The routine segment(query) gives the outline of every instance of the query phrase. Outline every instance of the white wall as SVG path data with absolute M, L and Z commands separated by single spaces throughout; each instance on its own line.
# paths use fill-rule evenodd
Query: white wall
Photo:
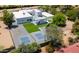
M 21 23 L 27 22 L 28 19 L 32 19 L 32 17 L 27 17 L 29 18 L 20 18 L 16 19 L 18 24 L 23 24 Z

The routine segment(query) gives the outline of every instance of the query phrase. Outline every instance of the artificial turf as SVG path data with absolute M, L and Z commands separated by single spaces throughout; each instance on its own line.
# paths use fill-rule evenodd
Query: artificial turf
M 30 33 L 38 31 L 40 31 L 38 26 L 37 26 L 32 23 L 24 23 L 23 25 L 28 32 Z

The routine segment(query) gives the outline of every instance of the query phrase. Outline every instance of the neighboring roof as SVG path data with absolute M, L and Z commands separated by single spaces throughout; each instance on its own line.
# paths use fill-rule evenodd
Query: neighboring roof
M 53 15 L 46 12 L 42 12 L 42 16 L 43 15 L 47 17 L 49 17 L 53 16 Z
M 70 46 L 66 48 L 62 48 L 61 47 L 60 52 L 69 53 L 79 53 L 79 43 L 77 43 L 75 44 Z
M 28 17 L 32 17 L 32 15 L 31 15 L 27 12 L 24 10 L 20 10 L 22 11 L 14 12 L 13 13 L 15 18 L 23 18 Z

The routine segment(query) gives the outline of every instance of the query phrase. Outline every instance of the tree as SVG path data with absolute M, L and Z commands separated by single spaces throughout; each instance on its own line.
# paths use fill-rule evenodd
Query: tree
M 66 24 L 65 25 L 66 21 L 66 18 L 64 14 L 62 13 L 58 13 L 54 15 L 52 20 L 54 21 L 52 23 L 58 26 L 65 26 Z
M 29 51 L 29 53 L 32 53 L 37 51 L 40 47 L 37 43 L 33 42 L 35 43 L 29 44 L 28 43 L 27 47 Z
M 28 45 L 21 44 L 18 48 L 13 51 L 15 53 L 32 53 L 37 51 L 40 47 L 37 43 L 33 42 L 35 43 L 27 44 Z
M 63 34 L 62 30 L 57 26 L 53 24 L 49 24 L 48 26 L 47 24 L 46 30 L 47 38 L 50 42 L 52 47 L 56 48 L 60 48 L 63 44 L 63 39 L 62 41 L 63 37 L 62 39 Z
M 26 46 L 27 45 L 22 44 L 20 45 L 18 45 L 20 46 L 11 52 L 13 53 L 28 53 L 29 52 Z
M 79 8 L 75 8 L 75 10 L 77 14 L 78 20 L 79 18 Z
M 61 5 L 51 5 L 51 8 L 57 8 Z
M 45 5 L 38 7 L 44 11 L 48 12 L 49 10 L 49 6 L 48 5 Z
M 49 7 L 49 12 L 54 15 L 58 12 L 57 11 L 56 8 L 52 8 L 52 6 Z
M 73 25 L 73 27 L 72 31 L 74 34 L 79 36 L 79 19 L 77 19 Z
M 4 22 L 9 28 L 10 29 L 12 25 L 13 19 L 13 14 L 9 12 L 6 10 L 4 10 L 3 13 L 3 20 Z
M 57 12 L 56 7 L 57 9 L 58 5 L 50 5 L 52 6 L 48 5 L 50 6 L 45 5 L 43 6 L 38 7 L 44 11 L 48 12 L 52 14 L 56 14 Z
M 74 7 L 71 5 L 61 5 L 60 8 L 61 12 L 65 13 L 69 10 L 73 10 Z
M 75 39 L 74 39 L 71 37 L 69 37 L 68 42 L 69 40 L 69 45 L 71 45 L 75 43 Z
M 69 20 L 74 21 L 76 20 L 77 14 L 76 10 L 68 10 L 66 14 L 67 15 Z

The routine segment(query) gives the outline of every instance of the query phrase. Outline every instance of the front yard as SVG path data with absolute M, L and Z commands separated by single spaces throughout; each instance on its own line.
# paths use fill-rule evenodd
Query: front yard
M 37 26 L 32 23 L 24 23 L 23 25 L 28 32 L 30 33 L 38 31 L 40 31 L 38 26 Z

